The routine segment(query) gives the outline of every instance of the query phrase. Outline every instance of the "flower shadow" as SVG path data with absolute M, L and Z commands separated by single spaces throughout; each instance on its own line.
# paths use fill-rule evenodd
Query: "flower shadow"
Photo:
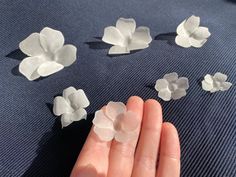
M 155 86 L 155 84 L 153 83 L 151 84 L 149 84 L 145 85 L 145 87 L 150 89 L 156 91 Z
M 175 33 L 177 32 L 172 32 L 168 33 L 165 33 L 159 34 L 156 36 L 155 36 L 154 40 L 168 41 L 166 42 L 170 45 L 176 45 L 175 42 L 175 38 L 177 34 Z
M 55 176 L 59 177 L 70 176 L 71 171 L 82 148 L 88 134 L 92 125 L 91 121 L 94 114 L 88 114 L 88 120 L 80 120 L 82 121 L 72 123 L 70 126 L 61 129 L 61 123 L 59 118 L 56 119 L 52 128 L 50 131 L 45 133 L 40 140 L 36 151 L 37 155 L 29 167 L 26 171 L 21 177 L 50 177 Z M 81 173 L 88 174 L 97 174 L 96 170 L 90 166 L 85 168 L 81 169 Z M 46 103 L 47 106 L 52 113 L 52 104 Z M 98 177 L 104 177 L 99 174 Z

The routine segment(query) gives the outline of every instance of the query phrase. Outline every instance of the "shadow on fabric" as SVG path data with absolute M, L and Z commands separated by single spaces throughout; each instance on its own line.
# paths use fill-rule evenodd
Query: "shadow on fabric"
M 175 38 L 177 34 L 175 32 L 171 32 L 169 33 L 165 33 L 159 34 L 156 36 L 155 36 L 154 40 L 168 41 L 166 42 L 170 45 L 176 45 L 175 42 Z
M 37 156 L 33 161 L 29 168 L 27 170 L 22 176 L 23 177 L 63 177 L 70 176 L 71 171 L 82 148 L 88 134 L 91 128 L 87 128 L 92 126 L 92 122 L 87 120 L 92 120 L 95 114 L 89 114 L 86 121 L 82 120 L 78 122 L 73 123 L 69 126 L 65 128 L 61 129 L 61 124 L 59 118 L 57 118 L 53 126 L 51 131 L 44 134 L 39 142 L 39 146 L 36 152 Z M 47 107 L 52 111 L 52 104 L 46 103 Z M 85 172 L 89 170 L 85 169 Z
M 226 2 L 235 3 L 236 3 L 236 0 L 225 0 Z

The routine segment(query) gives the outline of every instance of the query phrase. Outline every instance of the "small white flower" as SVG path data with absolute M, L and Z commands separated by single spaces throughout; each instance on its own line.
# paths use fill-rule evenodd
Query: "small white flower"
M 22 52 L 29 56 L 22 61 L 19 66 L 19 70 L 27 79 L 31 81 L 37 79 L 41 76 L 45 77 L 61 70 L 65 67 L 71 65 L 76 59 L 76 52 L 77 50 L 75 46 L 71 45 L 64 45 L 64 38 L 63 34 L 59 31 L 46 27 L 39 33 L 33 33 L 24 40 L 20 42 L 19 47 Z
M 218 72 L 213 76 L 209 74 L 208 74 L 205 76 L 203 81 L 202 82 L 202 89 L 206 91 L 210 91 L 212 93 L 219 91 L 225 91 L 229 89 L 232 85 L 232 83 L 228 82 L 226 82 L 227 78 L 227 75 L 223 74 L 219 72 Z
M 207 27 L 203 27 L 199 26 L 200 24 L 200 17 L 197 17 L 193 15 L 192 16 L 182 22 L 177 28 L 177 35 L 175 39 L 176 44 L 182 47 L 187 48 L 191 47 L 192 46 L 198 48 L 202 47 L 207 40 L 207 39 L 211 34 L 208 29 Z
M 136 114 L 130 111 L 127 111 L 126 107 L 123 103 L 119 102 L 109 102 L 106 107 L 98 111 L 96 111 L 94 120 L 93 121 L 94 127 L 94 131 L 102 141 L 111 141 L 114 137 L 116 141 L 121 142 L 126 142 L 130 140 L 134 137 L 135 137 L 139 122 Z
M 164 75 L 163 79 L 160 79 L 156 81 L 155 89 L 158 91 L 158 96 L 165 101 L 170 101 L 171 99 L 171 98 L 175 100 L 179 99 L 183 97 L 187 94 L 186 91 L 189 87 L 189 83 L 188 78 L 184 77 L 182 77 L 178 78 L 178 74 L 174 72 L 172 73 L 171 73 Z
M 86 119 L 87 115 L 85 108 L 89 106 L 90 103 L 87 97 L 82 89 L 77 90 L 73 87 L 69 87 L 63 91 L 63 95 L 61 96 L 57 96 L 54 100 L 53 113 L 57 116 L 63 115 L 61 116 L 61 120 L 62 128 L 67 126 L 71 124 L 74 121 L 78 121 L 82 119 Z
M 108 53 L 111 54 L 123 54 L 130 53 L 130 51 L 143 49 L 148 47 L 150 42 L 152 41 L 152 37 L 150 35 L 150 31 L 148 27 L 141 26 L 136 29 L 136 23 L 134 19 L 132 18 L 119 18 L 116 23 L 116 27 L 113 26 L 109 26 L 104 29 L 104 34 L 102 40 L 107 43 L 115 46 L 111 47 Z

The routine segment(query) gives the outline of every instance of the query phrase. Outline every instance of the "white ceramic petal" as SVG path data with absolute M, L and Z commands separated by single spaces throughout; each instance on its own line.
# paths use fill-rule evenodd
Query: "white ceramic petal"
M 115 132 L 113 130 L 109 129 L 100 128 L 95 126 L 93 129 L 95 133 L 96 133 L 100 140 L 105 141 L 110 141 L 114 138 Z
M 43 58 L 39 57 L 28 57 L 26 58 L 20 63 L 19 68 L 20 73 L 22 73 L 27 79 L 31 81 L 36 79 L 40 77 L 40 76 L 37 71 L 38 67 L 46 61 Z
M 136 134 L 134 133 L 128 133 L 123 131 L 120 131 L 116 132 L 115 136 L 115 140 L 118 142 L 122 143 L 126 143 L 130 141 L 133 141 L 131 140 L 138 137 L 134 135 Z
M 150 34 L 150 29 L 147 27 L 142 26 L 137 28 L 132 36 L 132 39 L 137 41 L 141 41 L 147 44 L 149 44 L 152 40 L 152 38 Z
M 66 114 L 71 117 L 69 118 L 73 121 L 79 121 L 83 119 L 86 119 L 87 117 L 87 113 L 85 109 L 81 108 L 72 113 L 70 114 Z
M 184 77 L 180 77 L 176 82 L 177 85 L 179 89 L 188 89 L 189 87 L 189 82 L 188 78 Z
M 132 51 L 133 50 L 139 50 L 147 48 L 149 45 L 146 43 L 141 41 L 131 40 L 131 41 L 128 45 L 128 47 L 127 45 L 128 50 Z
M 61 117 L 61 122 L 62 128 L 69 126 L 73 121 L 71 120 L 69 115 L 65 114 L 64 113 Z
M 191 37 L 190 39 L 189 37 L 189 41 L 191 45 L 192 46 L 196 48 L 199 48 L 203 46 L 207 41 L 206 39 L 201 40 L 197 40 L 197 39 Z
M 71 106 L 75 109 L 84 108 L 88 107 L 90 104 L 90 103 L 85 93 L 82 89 L 77 90 L 74 94 L 73 92 L 72 94 L 68 96 L 68 98 L 70 101 Z
M 225 91 L 229 89 L 232 85 L 233 84 L 229 82 L 225 82 L 221 84 L 221 88 L 220 89 L 221 91 Z
M 74 111 L 68 103 L 63 97 L 59 96 L 57 96 L 54 100 L 53 109 L 53 113 L 57 116 L 59 116 L 65 113 L 70 113 L 74 112 Z
M 119 124 L 122 131 L 126 132 L 135 131 L 138 127 L 140 122 L 138 118 L 137 114 L 133 113 L 135 112 L 128 111 L 127 112 L 121 115 L 117 121 Z
M 173 100 L 176 100 L 181 98 L 185 96 L 187 95 L 185 94 L 187 94 L 185 89 L 178 89 L 174 91 L 171 96 Z
M 204 78 L 205 82 L 206 82 L 213 85 L 213 77 L 209 74 L 207 74 Z
M 175 43 L 180 46 L 186 48 L 192 47 L 191 46 L 191 45 L 189 41 L 189 38 L 184 36 L 177 35 L 175 39 Z
M 112 130 L 114 129 L 113 123 L 114 122 L 105 115 L 103 110 L 100 110 L 95 112 L 95 116 L 93 120 L 93 124 L 97 127 L 102 128 L 108 128 Z
M 206 91 L 211 91 L 213 88 L 213 83 L 206 82 L 206 80 L 203 80 L 202 83 L 202 89 Z
M 207 39 L 211 34 L 208 29 L 209 28 L 204 27 L 200 27 L 196 29 L 192 35 L 192 37 L 198 40 L 200 40 Z
M 56 62 L 61 64 L 66 67 L 67 66 L 69 66 L 74 63 L 76 59 L 76 55 L 77 49 L 75 46 L 71 45 L 66 45 L 64 46 L 57 51 L 55 55 L 55 58 L 54 58 Z
M 126 108 L 125 104 L 121 102 L 114 102 L 110 101 L 107 105 L 106 108 L 106 112 L 105 112 L 108 117 L 112 120 L 114 121 L 119 115 L 125 113 L 127 109 Z
M 129 37 L 133 34 L 131 33 L 134 33 L 136 27 L 136 23 L 134 19 L 132 18 L 119 18 L 116 23 L 116 27 L 124 36 Z
M 125 38 L 118 29 L 112 26 L 108 26 L 110 27 L 106 27 L 104 30 L 104 34 L 102 40 L 107 43 L 109 44 L 121 46 L 125 47 Z
M 171 99 L 171 93 L 169 89 L 164 89 L 158 92 L 158 97 L 159 97 L 165 101 L 170 101 Z
M 39 33 L 32 33 L 31 35 L 26 38 L 26 39 L 19 43 L 19 47 L 22 52 L 29 56 L 38 56 L 43 54 L 44 52 L 44 50 L 41 45 L 40 42 L 39 35 L 40 37 Z
M 45 77 L 57 72 L 63 69 L 64 67 L 64 66 L 58 63 L 52 61 L 48 61 L 46 62 L 45 62 L 39 66 L 37 71 L 41 77 L 42 76 Z
M 214 80 L 221 82 L 225 82 L 227 79 L 228 78 L 227 75 L 223 74 L 223 73 L 218 72 L 216 73 L 215 74 L 213 77 Z
M 167 80 L 165 79 L 160 79 L 156 81 L 155 89 L 158 91 L 162 90 L 163 89 L 167 89 L 169 84 Z
M 112 46 L 109 50 L 108 54 L 112 54 L 110 55 L 117 54 L 126 54 L 131 52 L 127 49 L 127 47 L 116 46 Z
M 167 80 L 169 82 L 174 82 L 178 80 L 178 74 L 175 72 L 171 72 L 173 73 L 165 74 L 163 78 Z
M 177 34 L 181 36 L 187 36 L 188 35 L 185 29 L 184 25 L 186 21 L 185 19 L 184 21 L 179 24 L 176 30 Z
M 46 27 L 42 30 L 41 30 L 40 34 L 40 38 L 41 44 L 46 51 L 54 53 L 64 45 L 64 37 L 62 33 L 60 31 L 52 29 L 53 28 Z
M 193 15 L 187 19 L 184 25 L 184 26 L 186 30 L 190 35 L 192 33 L 199 27 L 200 23 L 200 17 L 198 17 Z
M 69 87 L 63 90 L 63 94 L 62 94 L 65 99 L 69 101 L 69 97 L 68 99 L 69 96 L 77 91 L 74 87 Z

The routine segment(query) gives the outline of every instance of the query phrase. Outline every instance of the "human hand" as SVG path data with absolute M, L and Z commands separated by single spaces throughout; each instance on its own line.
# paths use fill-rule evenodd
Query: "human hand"
M 141 98 L 134 96 L 129 98 L 127 105 L 127 109 L 134 112 L 138 115 L 140 122 L 137 135 L 131 142 L 121 143 L 114 140 L 111 142 L 107 142 L 101 141 L 92 129 L 91 130 L 74 167 L 71 174 L 71 177 L 180 177 L 180 145 L 177 130 L 171 123 L 162 123 L 162 110 L 160 104 L 156 101 L 151 99 L 144 102 Z

